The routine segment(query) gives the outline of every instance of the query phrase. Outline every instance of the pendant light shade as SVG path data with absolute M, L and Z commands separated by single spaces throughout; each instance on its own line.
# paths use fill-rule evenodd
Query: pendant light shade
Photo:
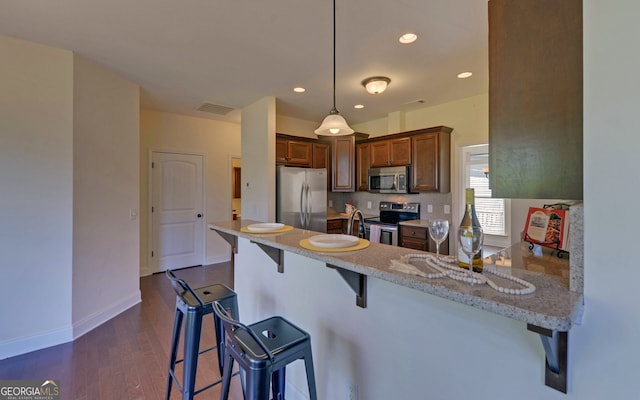
M 335 95 L 336 77 L 336 64 L 335 60 L 336 46 L 336 23 L 335 0 L 333 0 L 333 107 L 329 113 L 324 119 L 320 127 L 314 131 L 316 134 L 322 136 L 343 136 L 353 134 L 354 130 L 348 126 L 347 122 L 340 114 L 336 107 Z
M 337 136 L 351 135 L 355 131 L 349 127 L 345 119 L 340 115 L 338 111 L 334 107 L 330 112 L 324 119 L 320 127 L 315 130 L 316 135 Z

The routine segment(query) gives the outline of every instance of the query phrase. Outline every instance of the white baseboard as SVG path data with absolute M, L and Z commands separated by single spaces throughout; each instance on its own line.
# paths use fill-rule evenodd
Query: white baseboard
M 226 256 L 208 257 L 206 259 L 206 263 L 205 265 L 215 264 L 225 262 L 227 262 L 231 260 L 231 257 L 228 255 L 224 255 Z
M 18 338 L 0 343 L 0 360 L 72 341 L 133 306 L 141 302 L 141 294 L 139 290 L 124 299 L 107 307 L 102 310 L 92 314 L 68 327 L 61 328 L 31 336 Z
M 152 273 L 151 269 L 147 266 L 141 266 L 140 269 L 140 277 L 152 275 Z
M 289 400 L 309 400 L 309 398 L 295 387 L 287 382 L 285 384 L 286 398 Z
M 11 357 L 27 353 L 45 348 L 69 342 L 73 340 L 73 331 L 71 326 L 62 328 L 27 337 L 22 337 L 0 343 L 0 360 Z
M 140 290 L 138 290 L 129 296 L 116 303 L 102 309 L 80 320 L 73 323 L 73 339 L 76 339 L 107 321 L 111 319 L 135 305 L 141 302 L 141 294 Z

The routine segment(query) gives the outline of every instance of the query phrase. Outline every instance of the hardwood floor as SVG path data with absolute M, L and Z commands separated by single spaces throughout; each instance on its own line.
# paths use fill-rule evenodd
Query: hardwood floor
M 166 390 L 168 362 L 175 307 L 175 294 L 163 273 L 140 278 L 142 302 L 72 342 L 52 347 L 0 361 L 0 380 L 53 379 L 60 386 L 60 399 L 87 400 L 164 399 Z M 233 272 L 229 262 L 201 267 L 194 267 L 176 271 L 176 275 L 195 287 L 200 287 L 215 283 L 222 283 L 233 288 Z M 196 381 L 196 389 L 219 379 L 215 350 L 200 356 Z M 212 315 L 206 315 L 203 327 L 201 349 L 212 346 L 215 342 Z M 195 397 L 197 399 L 219 399 L 220 384 Z M 238 377 L 233 378 L 230 399 L 238 400 L 242 398 Z M 175 384 L 170 399 L 181 399 Z M 178 357 L 182 358 L 182 343 Z M 181 377 L 182 371 L 178 366 L 177 372 Z

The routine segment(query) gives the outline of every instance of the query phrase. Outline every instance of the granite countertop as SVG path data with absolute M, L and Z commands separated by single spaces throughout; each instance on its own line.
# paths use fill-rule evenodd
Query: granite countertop
M 404 226 L 413 226 L 425 228 L 429 229 L 428 228 L 429 220 L 424 220 L 421 219 L 417 220 L 413 220 L 403 221 L 399 223 L 399 225 Z
M 501 293 L 485 285 L 472 285 L 447 278 L 429 279 L 400 272 L 391 268 L 391 261 L 407 254 L 423 253 L 412 249 L 373 243 L 366 249 L 357 251 L 338 253 L 325 253 L 308 250 L 298 246 L 301 240 L 319 234 L 318 232 L 299 229 L 277 234 L 255 234 L 240 232 L 241 227 L 259 221 L 243 220 L 208 223 L 210 229 L 243 238 L 275 248 L 298 254 L 368 276 L 427 293 L 551 330 L 568 331 L 574 322 L 578 321 L 582 311 L 583 294 L 569 290 L 569 262 L 565 259 L 560 259 L 545 250 L 541 256 L 535 256 L 528 250 L 527 243 L 518 244 L 484 259 L 486 263 L 500 267 L 501 272 L 505 272 L 534 284 L 537 288 L 534 293 L 526 295 L 513 295 Z M 521 288 L 511 282 L 489 275 L 497 284 L 507 287 Z
M 328 211 L 327 214 L 326 219 L 328 220 L 345 219 L 345 220 L 349 218 L 351 214 L 349 214 L 342 212 L 339 213 L 334 211 Z M 363 214 L 363 217 L 366 218 L 376 217 L 379 215 L 369 214 Z

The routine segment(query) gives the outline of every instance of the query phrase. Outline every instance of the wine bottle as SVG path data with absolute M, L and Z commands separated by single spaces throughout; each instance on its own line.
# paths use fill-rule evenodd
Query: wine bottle
M 476 214 L 475 207 L 475 194 L 473 188 L 467 188 L 465 192 L 466 201 L 465 210 L 460 226 L 461 228 L 475 226 L 480 226 L 479 220 Z M 472 268 L 474 272 L 482 272 L 483 266 L 482 247 L 479 252 L 474 255 L 473 260 L 473 266 Z M 469 256 L 458 246 L 458 266 L 462 268 L 469 269 Z

